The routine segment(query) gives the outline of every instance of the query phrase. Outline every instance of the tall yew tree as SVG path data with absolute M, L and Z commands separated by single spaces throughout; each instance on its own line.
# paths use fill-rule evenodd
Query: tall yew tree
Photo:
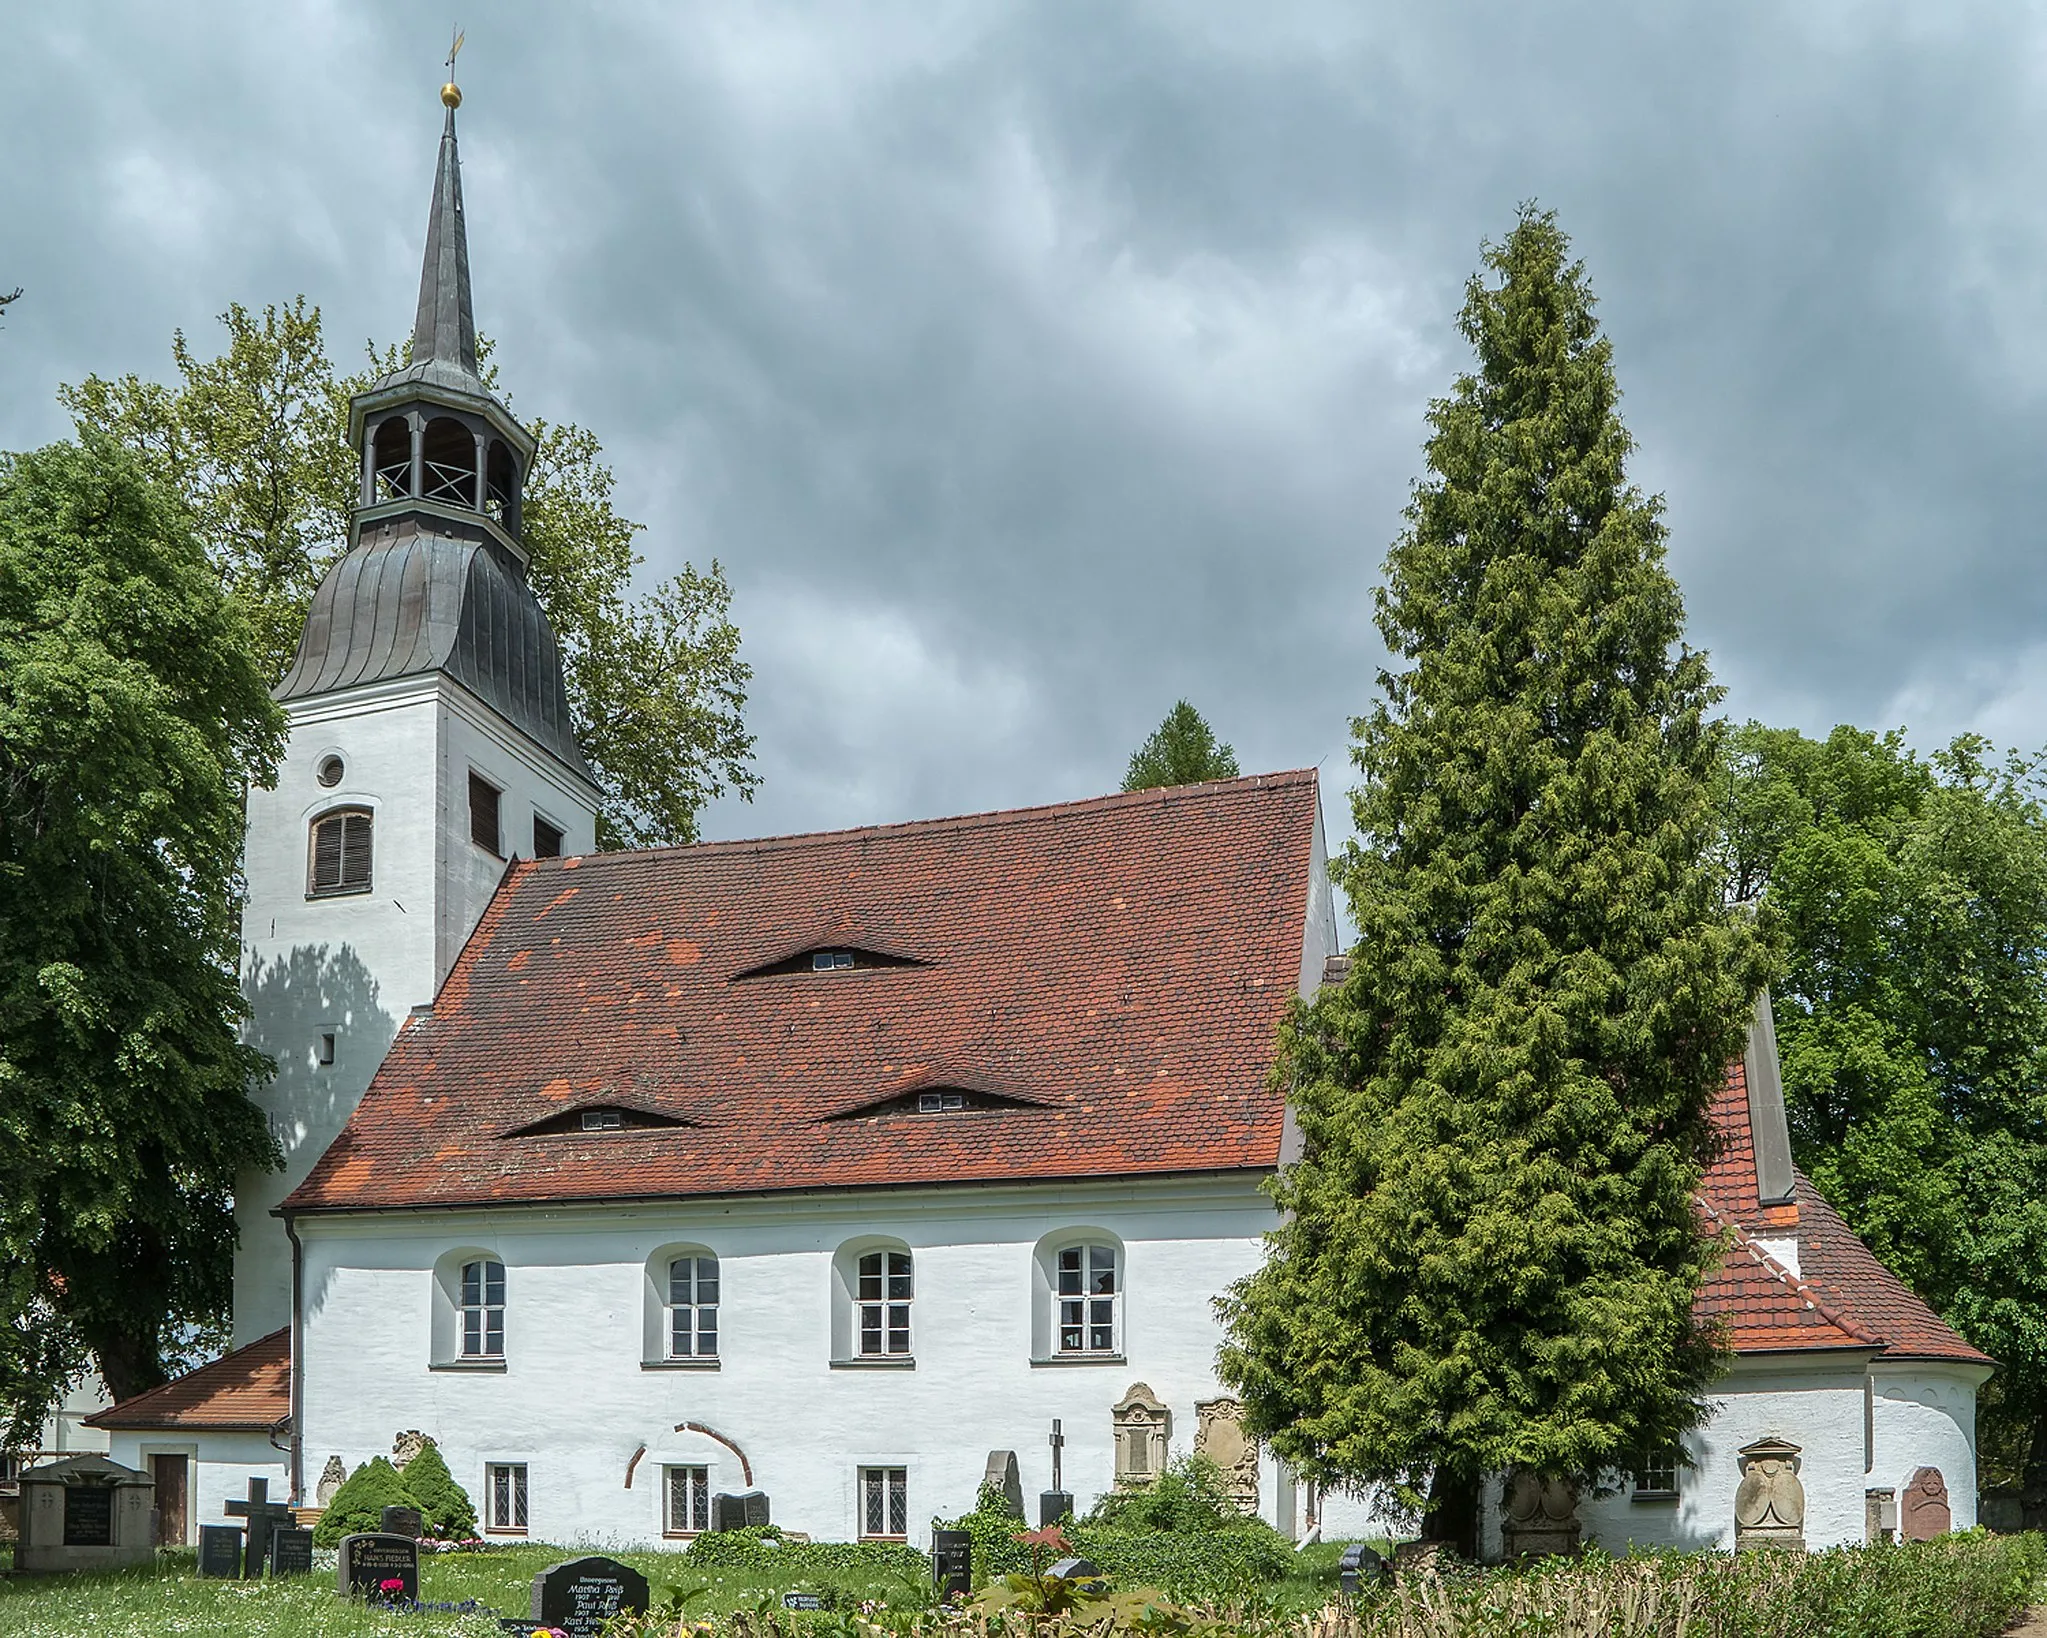
M 1460 317 L 1479 366 L 1429 411 L 1428 469 L 1388 558 L 1376 615 L 1396 668 L 1380 673 L 1383 702 L 1354 724 L 1358 832 L 1338 871 L 1359 933 L 1348 977 L 1288 1022 L 1276 1074 L 1289 1089 L 1305 1148 L 1273 1185 L 1285 1217 L 1263 1266 L 1221 1301 L 1231 1334 L 1220 1361 L 1256 1432 L 1301 1472 L 1331 1487 L 1374 1487 L 1427 1514 L 1427 1533 L 1471 1544 L 1480 1480 L 1511 1467 L 1595 1481 L 1642 1449 L 1667 1445 L 1702 1419 L 1701 1394 L 1721 1366 L 1719 1339 L 1693 1319 L 1693 1297 L 1716 1252 L 1693 1201 L 1710 1140 L 1708 1101 L 1743 1038 L 1767 952 L 1745 913 L 1726 909 L 1708 851 L 1721 731 L 1705 657 L 1684 647 L 1682 597 L 1665 565 L 1660 503 L 1630 486 L 1609 343 L 1599 334 L 1586 277 L 1551 214 L 1525 207 L 1505 243 L 1487 245 Z

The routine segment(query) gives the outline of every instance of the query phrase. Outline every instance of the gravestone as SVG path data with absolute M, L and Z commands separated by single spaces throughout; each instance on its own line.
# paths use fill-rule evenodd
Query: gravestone
M 1257 1512 L 1259 1484 L 1259 1460 L 1257 1443 L 1243 1430 L 1241 1402 L 1233 1397 L 1196 1402 L 1197 1429 L 1195 1439 L 1195 1452 L 1212 1460 L 1220 1470 L 1226 1491 L 1239 1510 L 1251 1515 Z
M 417 1540 L 423 1533 L 422 1515 L 418 1508 L 404 1505 L 388 1505 L 381 1510 L 380 1527 L 382 1533 L 408 1536 Z
M 362 1532 L 344 1536 L 340 1542 L 336 1584 L 337 1594 L 346 1597 L 359 1597 L 374 1604 L 418 1599 L 418 1548 L 415 1538 L 378 1532 Z
M 260 1577 L 269 1555 L 271 1533 L 280 1525 L 290 1526 L 296 1517 L 290 1507 L 267 1500 L 268 1479 L 251 1476 L 247 1482 L 245 1499 L 226 1501 L 224 1511 L 230 1518 L 240 1518 L 246 1521 L 243 1576 L 250 1578 Z
M 1736 1548 L 1777 1547 L 1804 1550 L 1805 1491 L 1798 1475 L 1802 1448 L 1777 1438 L 1765 1438 L 1742 1448 L 1738 1455 L 1742 1477 L 1735 1496 Z
M 1894 1490 L 1887 1488 L 1872 1488 L 1865 1491 L 1865 1540 L 1870 1543 L 1888 1542 L 1894 1539 L 1897 1522 L 1897 1504 Z
M 757 1489 L 736 1494 L 720 1493 L 713 1495 L 711 1503 L 711 1531 L 718 1532 L 746 1528 L 766 1527 L 771 1521 L 769 1496 Z
M 1065 1441 L 1061 1419 L 1053 1418 L 1048 1442 L 1051 1454 L 1051 1488 L 1039 1494 L 1040 1529 L 1061 1521 L 1072 1512 L 1072 1494 L 1064 1489 L 1062 1475 L 1062 1460 Z
M 313 1533 L 310 1529 L 294 1527 L 277 1527 L 272 1530 L 270 1572 L 273 1577 L 310 1574 L 312 1569 Z
M 1094 1563 L 1084 1557 L 1072 1556 L 1056 1561 L 1047 1568 L 1046 1575 L 1050 1578 L 1100 1586 L 1102 1582 L 1101 1572 Z
M 1133 1383 L 1123 1399 L 1112 1407 L 1115 1481 L 1118 1487 L 1149 1487 L 1166 1465 L 1170 1422 L 1170 1410 L 1153 1395 L 1147 1383 Z
M 988 1454 L 981 1487 L 998 1492 L 1009 1515 L 1020 1520 L 1025 1517 L 1023 1492 L 1017 1456 L 1013 1450 L 993 1450 Z
M 1355 1543 L 1344 1548 L 1339 1560 L 1339 1580 L 1341 1593 L 1348 1597 L 1356 1597 L 1364 1584 L 1381 1582 L 1389 1575 L 1389 1568 L 1383 1556 L 1364 1543 Z
M 242 1568 L 242 1530 L 235 1525 L 203 1524 L 199 1526 L 198 1575 L 208 1578 L 238 1578 Z
M 155 1549 L 152 1522 L 154 1483 L 149 1475 L 97 1455 L 79 1455 L 24 1470 L 19 1476 L 18 1536 L 14 1560 L 16 1571 L 27 1573 L 116 1568 L 152 1563 Z
M 1510 1560 L 1542 1556 L 1575 1555 L 1580 1549 L 1580 1523 L 1577 1513 L 1577 1488 L 1567 1479 L 1542 1476 L 1523 1468 L 1513 1473 L 1507 1482 L 1503 1510 L 1502 1531 L 1505 1556 Z
M 1943 1475 L 1937 1467 L 1921 1467 L 1914 1472 L 1905 1492 L 1900 1510 L 1902 1539 L 1913 1541 L 1929 1541 L 1951 1529 L 1951 1509 Z
M 966 1598 L 972 1591 L 972 1536 L 968 1531 L 948 1530 L 933 1530 L 931 1555 L 934 1587 L 941 1602 L 957 1597 Z
M 622 1613 L 644 1613 L 648 1607 L 650 1587 L 646 1577 L 631 1567 L 605 1556 L 589 1556 L 559 1563 L 541 1572 L 533 1580 L 531 1610 L 533 1620 L 568 1634 L 568 1638 L 596 1638 L 613 1616 Z

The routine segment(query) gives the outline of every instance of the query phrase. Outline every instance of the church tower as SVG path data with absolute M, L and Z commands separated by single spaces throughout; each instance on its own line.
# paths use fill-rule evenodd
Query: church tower
M 289 717 L 289 739 L 275 789 L 249 793 L 243 955 L 251 1043 L 276 1060 L 276 1078 L 258 1094 L 286 1157 L 283 1172 L 246 1175 L 238 1181 L 234 1332 L 238 1347 L 287 1324 L 291 1310 L 291 1251 L 274 1209 L 341 1131 L 409 1010 L 429 1005 L 513 857 L 594 852 L 598 791 L 575 739 L 555 636 L 528 582 L 520 532 L 521 490 L 536 444 L 479 376 L 455 124 L 460 92 L 449 84 L 409 365 L 380 379 L 351 403 L 349 433 L 362 465 L 346 551 L 317 589 L 291 669 L 274 693 Z

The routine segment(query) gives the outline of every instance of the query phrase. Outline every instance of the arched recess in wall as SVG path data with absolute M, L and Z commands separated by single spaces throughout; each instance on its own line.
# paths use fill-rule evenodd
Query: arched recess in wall
M 721 1334 L 722 1266 L 713 1247 L 686 1240 L 662 1246 L 646 1260 L 643 1283 L 643 1362 L 649 1364 L 686 1364 L 713 1368 L 717 1363 Z
M 1033 1360 L 1067 1363 L 1119 1363 L 1125 1355 L 1127 1260 L 1123 1241 L 1108 1229 L 1074 1224 L 1048 1233 L 1036 1244 L 1032 1261 L 1031 1326 Z
M 480 1245 L 466 1245 L 443 1252 L 434 1265 L 431 1296 L 430 1363 L 443 1366 L 502 1360 L 510 1344 L 509 1302 L 512 1280 L 499 1252 Z M 500 1311 L 496 1354 L 489 1353 L 490 1331 L 486 1320 L 481 1337 L 464 1338 L 465 1272 L 475 1267 L 474 1294 L 485 1309 L 495 1305 Z M 485 1345 L 473 1353 L 465 1351 L 465 1340 Z M 498 1271 L 493 1285 L 490 1269 Z
M 907 1242 L 895 1237 L 872 1235 L 848 1240 L 837 1249 L 832 1262 L 830 1357 L 834 1363 L 889 1363 L 908 1365 L 914 1361 L 914 1256 Z
M 422 445 L 421 481 L 423 498 L 474 509 L 476 505 L 477 456 L 476 437 L 467 425 L 451 417 L 436 417 L 426 424 Z

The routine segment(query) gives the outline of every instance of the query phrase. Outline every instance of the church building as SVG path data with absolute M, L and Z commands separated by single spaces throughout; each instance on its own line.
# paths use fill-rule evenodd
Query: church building
M 319 587 L 280 698 L 291 728 L 276 788 L 249 796 L 244 939 L 251 1041 L 278 1063 L 263 1103 L 287 1163 L 241 1181 L 232 1354 L 91 1419 L 130 1466 L 189 1463 L 192 1531 L 256 1475 L 308 1506 L 406 1434 L 433 1437 L 493 1537 L 631 1545 L 687 1538 L 709 1527 L 714 1495 L 765 1491 L 775 1522 L 821 1539 L 923 1539 L 1014 1451 L 1026 1495 L 1063 1486 L 1079 1508 L 1194 1448 L 1216 1456 L 1241 1503 L 1293 1536 L 1376 1531 L 1366 1499 L 1317 1495 L 1246 1438 L 1215 1371 L 1217 1295 L 1256 1266 L 1275 1213 L 1262 1187 L 1298 1140 L 1268 1073 L 1283 1012 L 1341 967 L 1315 774 L 1305 770 L 956 819 L 598 855 L 596 786 L 575 740 L 555 637 L 527 579 L 519 501 L 535 442 L 479 376 L 451 86 L 409 364 L 356 398 L 349 421 L 362 466 L 347 550 Z M 1608 1494 L 1576 1499 L 1586 1533 L 1608 1544 L 1830 1543 L 1975 1521 L 1974 1394 L 1992 1367 L 1902 1287 L 1792 1169 L 1767 1003 L 1715 1110 L 1726 1143 L 1701 1200 L 1732 1246 L 1701 1305 L 1727 1324 L 1737 1358 L 1692 1449 L 1649 1455 Z M 1524 1484 L 1489 1497 L 1486 1536 L 1496 1552 L 1529 1542 L 1572 1504 Z

